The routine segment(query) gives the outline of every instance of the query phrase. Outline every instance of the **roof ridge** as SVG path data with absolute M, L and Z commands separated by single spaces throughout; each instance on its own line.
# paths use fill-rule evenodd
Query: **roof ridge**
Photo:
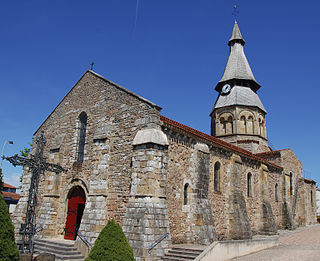
M 173 120 L 166 117 L 162 115 L 160 115 L 160 120 L 168 124 L 181 129 L 194 135 L 216 144 L 233 151 L 236 151 L 252 158 L 258 159 L 259 160 L 269 165 L 271 165 L 277 168 L 283 169 L 282 167 L 278 165 L 268 161 L 265 159 L 259 157 L 251 152 L 236 146 L 222 140 L 216 137 L 207 134 L 197 130 Z
M 17 189 L 18 188 L 14 186 L 7 183 L 3 182 L 3 187 L 13 188 Z

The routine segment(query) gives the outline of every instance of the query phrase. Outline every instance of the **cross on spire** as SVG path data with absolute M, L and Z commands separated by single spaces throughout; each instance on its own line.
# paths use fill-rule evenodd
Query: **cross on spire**
M 232 14 L 234 15 L 235 19 L 236 22 L 236 17 L 238 13 L 239 15 L 239 11 L 237 11 L 237 7 L 238 6 L 234 5 L 234 12 Z
M 93 70 L 94 62 L 93 62 L 90 64 L 91 68 L 90 70 Z
M 66 170 L 59 165 L 55 164 L 47 163 L 43 155 L 44 148 L 46 141 L 44 137 L 43 132 L 41 132 L 40 137 L 37 138 L 36 141 L 37 146 L 34 154 L 27 158 L 19 156 L 17 154 L 11 157 L 2 157 L 15 166 L 19 166 L 28 167 L 32 173 L 27 204 L 27 210 L 25 219 L 25 223 L 21 224 L 19 232 L 22 236 L 22 239 L 19 243 L 19 250 L 25 253 L 28 252 L 32 254 L 34 251 L 34 236 L 37 232 L 36 221 L 36 212 L 38 192 L 38 187 L 40 178 L 40 174 L 44 174 L 44 171 L 48 171 L 53 172 L 57 174 L 61 172 Z

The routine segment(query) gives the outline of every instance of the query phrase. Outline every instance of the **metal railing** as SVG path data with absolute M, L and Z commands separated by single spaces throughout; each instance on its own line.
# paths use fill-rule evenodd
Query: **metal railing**
M 155 246 L 156 246 L 164 239 L 169 235 L 169 232 L 168 232 L 164 234 L 155 241 L 154 241 L 150 247 L 149 247 L 148 251 L 149 255 L 150 253 Z
M 77 229 L 76 228 L 76 232 L 79 237 L 85 244 L 91 248 L 94 247 L 92 245 L 81 232 Z

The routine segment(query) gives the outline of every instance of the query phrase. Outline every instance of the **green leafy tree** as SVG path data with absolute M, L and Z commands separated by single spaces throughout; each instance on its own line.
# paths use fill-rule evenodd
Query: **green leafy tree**
M 135 260 L 132 249 L 127 240 L 124 234 L 120 225 L 116 224 L 114 220 L 109 221 L 107 225 L 106 225 L 100 233 L 94 245 L 85 261 L 131 261 Z
M 17 246 L 15 243 L 14 234 L 14 229 L 10 216 L 8 209 L 8 207 L 3 198 L 2 194 L 0 192 L 0 260 L 3 261 L 19 261 L 19 255 L 18 251 Z

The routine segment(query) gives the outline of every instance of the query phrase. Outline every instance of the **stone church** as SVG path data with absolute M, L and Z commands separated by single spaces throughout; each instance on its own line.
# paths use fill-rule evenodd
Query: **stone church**
M 46 119 L 35 133 L 35 138 L 43 131 L 46 139 L 45 156 L 50 162 L 59 164 L 69 171 L 58 174 L 47 172 L 40 178 L 37 223 L 43 225 L 43 230 L 37 236 L 41 238 L 56 238 L 76 240 L 76 228 L 93 244 L 108 220 L 113 219 L 120 224 L 138 260 L 156 260 L 175 243 L 208 245 L 215 240 L 238 239 L 248 239 L 257 234 L 276 234 L 278 229 L 290 229 L 316 223 L 316 187 L 314 181 L 302 177 L 302 164 L 291 149 L 273 150 L 267 145 L 266 110 L 257 94 L 261 86 L 255 79 L 244 52 L 245 42 L 236 21 L 229 42 L 230 54 L 221 79 L 215 87 L 218 97 L 211 112 L 211 133 L 207 134 L 161 115 L 161 107 L 90 70 L 86 72 Z M 24 218 L 31 173 L 25 170 L 22 194 L 14 216 L 15 227 L 17 232 Z M 170 234 L 148 254 L 148 249 L 155 240 L 165 233 Z

